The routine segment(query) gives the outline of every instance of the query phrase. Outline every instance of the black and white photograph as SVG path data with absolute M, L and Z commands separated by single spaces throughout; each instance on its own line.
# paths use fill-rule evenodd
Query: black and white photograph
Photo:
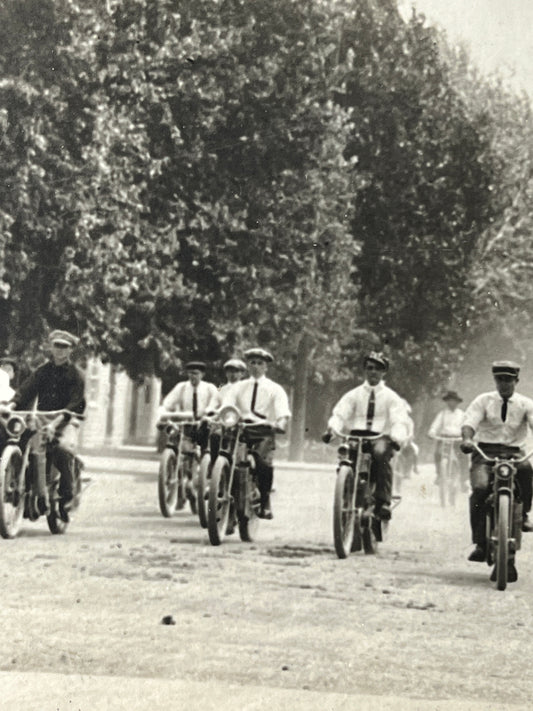
M 533 3 L 525 0 L 0 0 L 0 406 L 1 708 L 24 711 L 527 711 L 533 707 L 533 207 Z

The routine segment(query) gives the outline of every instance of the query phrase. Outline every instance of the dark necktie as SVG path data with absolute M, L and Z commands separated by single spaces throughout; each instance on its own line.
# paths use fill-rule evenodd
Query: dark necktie
M 259 382 L 255 381 L 252 394 L 251 407 L 251 412 L 255 412 L 255 407 L 257 395 L 258 387 L 258 383 Z
M 372 388 L 369 398 L 367 409 L 366 420 L 366 424 L 367 430 L 371 430 L 372 428 L 373 421 L 375 409 L 375 392 Z
M 508 398 L 503 398 L 503 401 L 501 409 L 501 418 L 504 423 L 506 421 L 508 405 Z
M 193 388 L 192 406 L 193 410 L 193 419 L 197 419 L 198 417 L 198 407 L 197 392 L 196 388 Z

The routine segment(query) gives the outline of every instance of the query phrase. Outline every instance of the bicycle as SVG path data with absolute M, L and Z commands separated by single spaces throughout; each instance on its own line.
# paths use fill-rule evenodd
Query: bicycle
M 457 492 L 459 488 L 460 480 L 460 467 L 455 444 L 461 441 L 461 437 L 445 436 L 435 436 L 434 439 L 442 443 L 440 467 L 440 474 L 438 479 L 439 495 L 441 506 L 445 508 L 447 500 L 451 506 L 455 506 Z

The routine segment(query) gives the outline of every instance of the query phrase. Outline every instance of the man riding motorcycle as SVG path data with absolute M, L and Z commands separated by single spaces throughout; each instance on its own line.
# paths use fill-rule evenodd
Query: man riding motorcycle
M 80 340 L 71 333 L 61 330 L 55 330 L 50 333 L 49 342 L 51 349 L 51 359 L 39 367 L 21 384 L 13 399 L 14 409 L 23 410 L 30 409 L 37 397 L 37 409 L 43 411 L 67 410 L 80 414 L 85 410 L 84 377 L 70 361 L 73 349 Z M 61 414 L 48 424 L 43 432 L 37 431 L 30 441 L 31 452 L 29 458 L 30 465 L 37 473 L 39 493 L 37 504 L 40 514 L 49 513 L 49 505 L 46 478 L 47 458 L 60 472 L 60 480 L 58 492 L 60 496 L 59 511 L 61 518 L 68 523 L 69 517 L 68 513 L 73 497 L 73 474 L 76 461 L 72 443 L 77 437 L 77 424 L 68 414 Z M 68 438 L 70 442 L 68 449 L 64 444 Z
M 285 431 L 288 420 L 291 414 L 287 394 L 281 385 L 266 377 L 268 366 L 275 359 L 268 351 L 262 348 L 251 348 L 244 353 L 250 377 L 235 384 L 225 392 L 222 405 L 232 405 L 237 407 L 245 419 L 255 420 L 259 423 L 263 420 L 275 426 L 280 430 Z M 274 471 L 273 464 L 273 453 L 275 449 L 275 434 L 271 433 L 261 439 L 255 450 L 256 460 L 256 469 L 261 500 L 261 505 L 259 517 L 272 520 L 273 516 L 270 500 L 270 495 L 272 488 Z
M 479 447 L 487 457 L 515 456 L 519 457 L 523 455 L 523 447 L 529 428 L 533 429 L 533 400 L 514 391 L 519 379 L 520 366 L 512 361 L 497 361 L 492 364 L 492 372 L 497 390 L 480 394 L 470 404 L 465 413 L 461 434 L 463 439 L 461 446 L 463 452 L 472 454 L 470 477 L 472 489 L 470 500 L 470 520 L 474 549 L 467 559 L 476 562 L 486 561 L 485 508 L 487 498 L 490 492 L 490 465 L 473 448 L 475 435 Z M 528 519 L 528 514 L 531 508 L 533 492 L 532 485 L 533 470 L 529 461 L 518 463 L 516 476 L 523 508 L 522 532 L 533 532 L 533 526 Z M 508 582 L 514 582 L 517 578 L 517 572 L 513 562 L 509 562 Z
M 372 455 L 371 476 L 376 480 L 376 514 L 383 520 L 391 520 L 392 476 L 391 460 L 395 450 L 399 450 L 409 436 L 409 420 L 407 410 L 401 397 L 382 382 L 389 368 L 389 361 L 382 353 L 372 352 L 365 357 L 363 364 L 365 375 L 365 382 L 342 396 L 333 409 L 332 415 L 329 419 L 327 429 L 322 438 L 326 443 L 331 440 L 334 431 L 347 433 L 351 430 L 364 430 L 384 436 L 371 443 Z

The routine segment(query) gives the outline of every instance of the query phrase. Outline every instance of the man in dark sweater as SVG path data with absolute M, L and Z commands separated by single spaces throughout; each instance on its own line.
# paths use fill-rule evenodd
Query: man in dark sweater
M 37 399 L 37 410 L 50 412 L 60 410 L 82 414 L 85 408 L 84 380 L 80 372 L 70 361 L 72 350 L 78 342 L 78 338 L 66 331 L 56 330 L 50 333 L 51 359 L 33 372 L 21 385 L 14 397 L 15 410 L 31 409 Z M 73 431 L 78 423 L 68 414 L 62 412 L 52 419 L 43 430 L 39 430 L 32 440 L 30 460 L 37 473 L 39 498 L 38 505 L 40 513 L 45 514 L 49 511 L 49 505 L 46 484 L 46 474 L 47 460 L 60 471 L 59 494 L 61 498 L 59 507 L 61 516 L 68 521 L 68 509 L 73 497 L 73 469 L 75 465 L 75 456 L 71 447 L 66 448 L 63 443 L 68 439 L 73 440 Z

